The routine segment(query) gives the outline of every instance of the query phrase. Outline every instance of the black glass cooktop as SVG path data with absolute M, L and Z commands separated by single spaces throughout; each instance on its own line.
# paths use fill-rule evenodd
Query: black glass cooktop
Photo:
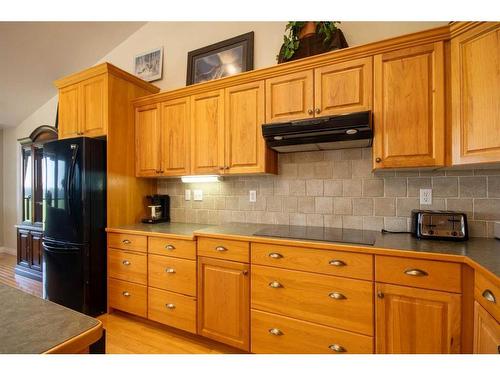
M 354 229 L 332 228 L 314 227 L 279 225 L 274 225 L 258 231 L 253 234 L 259 236 L 284 238 L 299 239 L 330 242 L 345 243 L 368 245 L 374 245 L 376 237 L 379 232 L 375 231 L 361 230 Z

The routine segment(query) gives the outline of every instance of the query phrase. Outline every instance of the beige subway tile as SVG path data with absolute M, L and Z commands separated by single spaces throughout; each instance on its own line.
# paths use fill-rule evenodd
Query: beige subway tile
M 278 162 L 281 163 L 291 163 L 295 162 L 295 153 L 279 153 L 278 156 Z
M 228 210 L 237 210 L 239 206 L 239 197 L 237 196 L 227 196 L 225 199 L 225 208 Z
M 197 218 L 196 210 L 194 209 L 186 209 L 185 212 L 185 221 L 188 223 L 196 223 L 196 216 Z
M 323 194 L 323 180 L 315 179 L 311 179 L 313 180 L 307 180 L 306 183 L 306 195 L 309 196 L 322 196 Z
M 264 196 L 269 196 L 274 194 L 274 177 L 272 176 L 266 177 L 268 176 L 266 176 L 259 181 L 259 195 Z
M 196 223 L 201 224 L 208 224 L 208 210 L 202 209 L 196 211 Z
M 299 197 L 298 200 L 298 212 L 303 213 L 314 213 L 315 209 L 315 202 L 314 197 Z
M 327 150 L 329 151 L 324 151 L 324 160 L 341 160 L 341 156 L 342 156 L 341 150 Z
M 342 228 L 342 216 L 338 215 L 324 215 L 324 225 L 325 227 L 336 228 Z
M 380 231 L 384 228 L 384 219 L 383 217 L 365 216 L 363 218 L 363 230 L 367 230 Z
M 274 215 L 274 220 L 275 224 L 282 225 L 289 225 L 290 223 L 290 218 L 288 213 L 279 212 L 275 212 Z
M 360 148 L 355 148 L 351 149 L 344 149 L 340 150 L 341 152 L 341 159 L 344 160 L 355 160 L 362 159 L 362 149 Z
M 352 214 L 355 216 L 372 216 L 374 212 L 374 199 L 372 198 L 352 198 Z
M 433 198 L 432 200 L 432 204 L 428 205 L 420 204 L 420 209 L 431 210 L 446 210 L 446 200 L 443 198 Z
M 371 160 L 363 159 L 359 160 L 353 160 L 352 163 L 352 177 L 372 178 L 373 177 L 372 170 L 372 165 Z
M 201 208 L 206 209 L 213 210 L 215 207 L 215 201 L 214 196 L 204 194 L 202 203 Z
M 288 213 L 297 212 L 298 206 L 298 198 L 296 197 L 283 197 L 283 211 Z
M 352 215 L 352 203 L 351 198 L 341 197 L 335 197 L 334 200 L 333 205 L 334 209 L 334 213 L 338 215 Z
M 245 222 L 248 223 L 260 223 L 260 219 L 262 214 L 262 211 L 249 211 L 245 213 Z
M 495 175 L 500 175 L 500 169 L 491 169 L 487 168 L 489 169 L 474 169 L 474 175 L 488 175 L 486 176 Z
M 306 226 L 324 227 L 323 215 L 319 214 L 306 214 Z
M 323 162 L 318 162 L 314 163 L 313 168 L 313 174 L 314 178 L 319 179 L 327 179 L 332 178 L 333 173 L 332 169 L 333 165 L 331 161 L 321 161 Z
M 395 171 L 396 173 L 396 177 L 418 177 L 420 174 L 418 170 L 404 170 L 402 171 Z
M 433 197 L 454 197 L 458 196 L 458 177 L 433 177 L 432 180 Z
M 216 210 L 224 210 L 226 207 L 226 198 L 222 196 L 215 196 L 214 199 L 214 205 Z
M 439 176 L 445 176 L 445 171 L 441 169 L 433 170 L 427 170 L 423 169 L 421 170 L 420 171 L 420 176 L 424 177 L 427 176 L 432 176 L 430 177 Z
M 366 148 L 362 148 L 362 157 L 363 159 L 367 159 L 371 161 L 372 160 L 373 152 L 373 151 L 372 147 L 368 147 Z
M 343 196 L 350 197 L 360 197 L 362 194 L 362 180 L 358 178 L 354 179 L 349 179 L 343 180 Z
M 231 221 L 240 223 L 244 223 L 245 222 L 245 218 L 246 212 L 244 211 L 231 211 Z
M 397 198 L 396 203 L 396 212 L 397 216 L 402 217 L 410 217 L 411 215 L 411 210 L 414 209 L 418 209 L 420 206 L 419 202 L 419 198 Z
M 185 209 L 183 208 L 172 208 L 171 211 L 171 221 L 174 222 L 185 222 L 186 220 Z
M 350 179 L 352 176 L 352 168 L 351 161 L 334 161 L 333 163 L 332 176 L 333 179 Z
M 283 177 L 290 178 L 296 178 L 298 174 L 298 166 L 297 164 L 293 164 L 285 163 L 287 164 L 283 164 L 279 165 L 279 175 Z
M 300 213 L 290 213 L 290 225 L 305 226 L 306 224 L 306 214 Z
M 333 212 L 333 198 L 329 197 L 315 197 L 315 211 L 316 213 L 327 214 L 332 214 Z
M 297 196 L 302 196 L 306 195 L 306 184 L 305 180 L 290 180 L 289 183 L 289 194 L 286 195 Z
M 282 197 L 278 196 L 268 196 L 270 197 L 266 197 L 266 210 L 269 211 L 282 211 Z
M 352 229 L 363 229 L 363 220 L 361 216 L 343 216 L 342 219 L 342 226 L 343 228 Z
M 260 223 L 267 224 L 275 224 L 275 216 L 273 212 L 269 212 L 263 211 L 261 214 L 260 219 Z
M 221 224 L 223 224 L 228 223 L 232 221 L 232 212 L 234 211 L 229 211 L 225 210 L 227 211 L 221 211 L 220 214 L 220 220 Z
M 341 180 L 325 180 L 324 183 L 324 195 L 327 196 L 342 196 L 343 194 L 343 181 Z
M 473 174 L 473 170 L 461 169 L 457 169 L 453 170 L 446 170 L 445 173 L 446 176 L 472 176 Z
M 500 220 L 500 199 L 479 199 L 475 198 L 474 201 L 474 219 L 479 220 Z
M 487 177 L 483 176 L 467 176 L 463 177 L 459 177 L 459 197 L 472 197 L 481 198 L 487 196 Z
M 446 209 L 451 211 L 455 211 L 464 212 L 466 213 L 468 217 L 472 218 L 473 216 L 473 199 L 469 198 L 448 198 L 446 201 Z
M 477 221 L 473 220 L 468 222 L 469 236 L 472 237 L 487 237 L 487 222 L 485 221 Z
M 488 179 L 488 197 L 491 198 L 500 198 L 500 176 L 489 176 Z
M 408 230 L 407 226 L 407 222 L 406 218 L 390 217 L 385 217 L 384 220 L 384 229 L 390 231 L 403 231 L 403 232 Z
M 383 178 L 396 177 L 396 171 L 392 170 L 377 170 L 373 171 L 373 176 L 376 178 Z
M 301 178 L 305 179 L 310 178 L 314 178 L 314 163 L 305 163 L 301 164 L 298 164 L 298 177 Z
M 280 179 L 276 179 L 278 180 L 275 180 L 274 189 L 274 194 L 280 196 L 285 196 L 289 195 L 290 188 L 289 184 L 289 180 Z
M 374 198 L 374 214 L 377 216 L 395 216 L 396 214 L 396 202 L 395 198 Z
M 432 188 L 432 183 L 431 178 L 427 177 L 417 177 L 415 178 L 408 178 L 408 197 L 419 197 L 420 195 L 420 189 L 423 189 Z
M 394 178 L 390 177 L 392 178 L 385 178 L 385 196 L 388 197 L 406 197 L 407 195 L 407 178 Z
M 248 195 L 243 195 L 245 196 L 239 196 L 238 199 L 239 203 L 238 206 L 238 210 L 242 211 L 246 211 L 253 210 L 253 205 L 254 203 L 249 202 L 249 198 Z
M 384 195 L 384 180 L 382 179 L 364 179 L 363 182 L 362 191 L 362 195 L 365 197 L 383 197 Z
M 493 221 L 488 221 L 487 224 L 487 237 L 490 238 L 494 238 L 495 236 L 495 222 Z

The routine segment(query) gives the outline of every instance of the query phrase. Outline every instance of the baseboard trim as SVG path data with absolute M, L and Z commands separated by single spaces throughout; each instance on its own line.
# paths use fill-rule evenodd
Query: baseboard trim
M 14 257 L 17 253 L 16 249 L 9 248 L 1 246 L 0 247 L 0 253 L 6 253 L 12 255 L 14 255 Z

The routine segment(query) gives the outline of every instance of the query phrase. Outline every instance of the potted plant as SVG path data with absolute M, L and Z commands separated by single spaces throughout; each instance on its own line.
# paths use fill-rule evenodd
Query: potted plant
M 284 38 L 284 42 L 277 57 L 278 63 L 294 60 L 326 52 L 337 49 L 349 47 L 342 32 L 337 26 L 341 21 L 290 21 L 286 26 Z

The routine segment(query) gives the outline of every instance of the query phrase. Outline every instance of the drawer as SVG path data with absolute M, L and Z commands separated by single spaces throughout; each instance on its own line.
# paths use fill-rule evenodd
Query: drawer
M 475 300 L 479 302 L 499 323 L 500 321 L 500 289 L 499 285 L 494 283 L 489 279 L 484 276 L 478 271 L 476 271 L 475 276 Z
M 291 269 L 321 273 L 337 276 L 356 278 L 360 279 L 373 280 L 373 255 L 336 251 L 320 250 L 307 248 L 255 243 L 251 243 L 251 258 L 252 264 L 256 264 Z
M 251 352 L 258 354 L 339 354 L 343 353 L 352 354 L 373 354 L 374 341 L 372 337 L 367 336 L 299 320 L 261 311 L 251 310 Z
M 373 335 L 373 282 L 309 273 L 300 271 L 294 271 L 256 265 L 251 268 L 252 275 L 251 280 L 251 307 L 255 309 L 280 314 L 294 318 L 370 335 Z
M 198 239 L 198 255 L 203 256 L 228 260 L 247 263 L 249 262 L 249 242 L 244 241 L 226 240 L 210 238 L 204 238 L 202 237 Z
M 181 258 L 195 260 L 196 258 L 196 241 L 173 239 L 157 237 L 148 237 L 148 252 L 154 254 L 171 256 Z
M 146 285 L 147 281 L 147 255 L 142 253 L 136 253 L 120 250 L 109 248 L 108 251 L 108 276 L 112 278 L 133 282 Z
M 194 296 L 196 295 L 196 261 L 150 254 L 148 256 L 148 286 Z
M 141 252 L 147 252 L 147 238 L 146 236 L 126 234 L 120 233 L 108 233 L 108 247 L 117 248 L 119 249 L 130 250 Z
M 196 300 L 194 297 L 190 297 L 149 287 L 148 290 L 148 319 L 190 332 L 196 333 Z
M 142 285 L 109 278 L 108 281 L 108 302 L 110 307 L 143 317 L 147 317 L 147 287 Z
M 375 277 L 376 281 L 401 285 L 461 293 L 461 265 L 457 263 L 435 261 L 407 258 L 384 256 L 375 256 Z

